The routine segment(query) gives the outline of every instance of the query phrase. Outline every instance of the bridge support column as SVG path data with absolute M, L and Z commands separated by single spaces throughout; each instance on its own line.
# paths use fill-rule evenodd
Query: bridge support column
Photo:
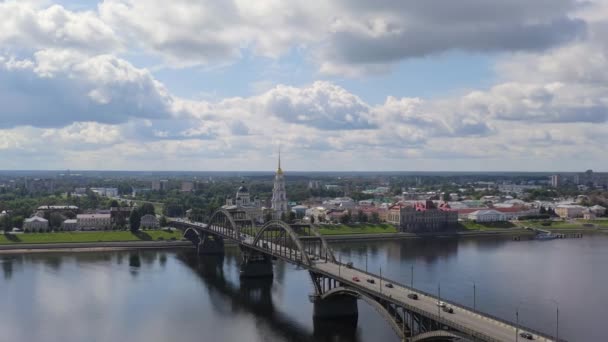
M 241 248 L 242 258 L 240 269 L 240 277 L 246 278 L 250 278 L 273 277 L 273 267 L 272 260 L 271 256 L 251 250 L 245 248 Z
M 224 242 L 222 238 L 217 236 L 209 235 L 203 237 L 197 246 L 197 251 L 198 255 L 213 255 L 224 254 Z
M 358 311 L 357 298 L 345 295 L 343 296 L 334 296 L 324 299 L 316 298 L 313 302 L 313 318 L 318 319 L 355 318 L 355 323 L 358 316 Z

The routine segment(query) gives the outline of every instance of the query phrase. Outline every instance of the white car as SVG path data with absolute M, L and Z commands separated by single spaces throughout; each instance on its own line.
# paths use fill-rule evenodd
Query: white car
M 446 305 L 445 303 L 441 301 L 437 301 L 437 305 L 440 307 L 445 307 Z

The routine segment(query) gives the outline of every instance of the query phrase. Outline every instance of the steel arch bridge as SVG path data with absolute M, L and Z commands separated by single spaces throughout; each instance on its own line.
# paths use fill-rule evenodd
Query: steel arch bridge
M 184 237 L 193 242 L 200 254 L 222 253 L 224 240 L 230 240 L 238 244 L 242 252 L 241 276 L 272 276 L 272 259 L 279 259 L 299 266 L 309 272 L 314 291 L 310 298 L 314 305 L 315 319 L 327 319 L 343 317 L 358 317 L 357 300 L 365 301 L 380 314 L 403 341 L 455 341 L 464 340 L 487 341 L 516 341 L 519 331 L 531 332 L 536 341 L 555 341 L 548 336 L 454 303 L 447 303 L 455 312 L 451 314 L 440 311 L 437 305 L 438 300 L 444 300 L 393 281 L 339 262 L 327 242 L 314 225 L 291 225 L 279 220 L 272 220 L 260 227 L 242 211 L 221 209 L 213 214 L 208 223 L 196 222 L 183 219 L 170 219 L 171 224 L 184 230 Z M 410 299 L 407 294 L 417 294 L 418 300 Z M 388 282 L 392 287 L 385 287 Z

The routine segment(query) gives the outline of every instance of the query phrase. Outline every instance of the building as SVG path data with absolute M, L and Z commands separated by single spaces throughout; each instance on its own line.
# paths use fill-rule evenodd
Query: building
M 24 220 L 23 229 L 24 231 L 29 232 L 34 232 L 32 231 L 39 232 L 41 231 L 45 232 L 49 230 L 49 225 L 48 220 L 38 216 L 33 216 L 35 217 L 29 218 Z
M 111 213 L 104 213 L 102 214 L 78 214 L 77 219 L 78 229 L 83 230 L 106 230 L 112 228 Z
M 94 193 L 100 195 L 98 196 L 113 197 L 118 197 L 118 189 L 116 188 L 91 188 L 90 190 Z
M 133 207 L 111 207 L 110 209 L 111 221 L 112 225 L 121 226 L 125 226 L 127 223 L 131 213 L 133 209 Z
M 194 183 L 190 181 L 185 181 L 181 183 L 181 192 L 190 192 L 194 191 Z
M 588 220 L 592 220 L 596 219 L 596 214 L 592 211 L 590 209 L 586 209 L 584 210 L 583 211 L 583 219 Z
M 65 231 L 74 231 L 78 229 L 78 226 L 77 219 L 66 219 L 68 220 L 64 220 L 62 224 L 62 230 Z
M 245 185 L 241 185 L 237 190 L 236 195 L 234 199 L 230 198 L 227 199 L 225 204 L 222 208 L 229 210 L 236 210 L 241 211 L 246 213 L 247 217 L 259 223 L 264 222 L 264 209 L 261 204 L 259 199 L 257 197 L 252 200 L 250 197 L 250 193 Z
M 154 215 L 148 214 L 141 217 L 141 219 L 139 229 L 158 229 L 160 225 L 158 218 Z
M 598 205 L 595 205 L 589 208 L 589 210 L 595 214 L 597 216 L 604 216 L 606 212 L 606 208 L 602 206 Z
M 317 180 L 310 180 L 308 184 L 308 189 L 313 190 L 317 190 L 321 188 L 321 182 Z
M 325 208 L 321 206 L 316 206 L 318 207 L 312 207 L 306 210 L 306 214 L 305 212 L 306 217 L 311 218 L 316 223 L 323 222 L 325 221 L 327 216 L 326 217 L 327 212 L 326 208 Z
M 169 181 L 167 180 L 156 180 L 152 181 L 152 190 L 159 191 L 164 191 L 168 190 Z
M 562 182 L 561 175 L 557 174 L 556 175 L 552 175 L 550 178 L 550 183 L 552 187 L 557 187 L 561 186 Z
M 272 210 L 273 209 L 275 218 L 279 219 L 283 216 L 288 214 L 289 210 L 285 186 L 284 174 L 281 168 L 280 152 L 279 151 L 278 163 L 278 167 L 275 175 L 271 205 Z
M 347 210 L 353 209 L 356 207 L 356 203 L 352 198 L 348 197 L 339 197 L 325 201 L 324 200 L 323 205 L 328 208 L 345 209 L 349 209 Z
M 583 216 L 583 212 L 586 208 L 582 206 L 578 205 L 563 204 L 565 205 L 560 205 L 556 206 L 555 211 L 555 213 L 559 216 L 563 218 L 576 218 L 581 217 Z
M 455 226 L 458 221 L 458 213 L 450 208 L 447 203 L 441 203 L 438 207 L 430 200 L 423 202 L 418 202 L 413 206 L 403 206 L 399 208 L 399 226 L 400 231 L 415 232 L 434 232 L 447 230 Z M 389 216 L 392 216 L 391 211 L 389 208 Z M 394 214 L 395 209 L 392 209 Z
M 291 210 L 296 216 L 296 218 L 302 218 L 305 216 L 308 209 L 308 207 L 303 205 L 296 205 L 291 208 Z
M 479 222 L 496 222 L 507 221 L 507 218 L 505 214 L 501 212 L 496 210 L 489 209 L 487 210 L 478 210 L 468 214 L 468 219 L 472 221 Z

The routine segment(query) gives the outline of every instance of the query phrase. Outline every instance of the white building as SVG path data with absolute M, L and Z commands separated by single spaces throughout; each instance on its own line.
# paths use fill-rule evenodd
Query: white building
M 23 230 L 27 232 L 36 231 L 48 231 L 49 229 L 49 225 L 48 220 L 38 216 L 33 216 L 35 217 L 29 218 L 24 220 L 23 229 Z
M 271 203 L 271 208 L 273 209 L 275 218 L 280 219 L 282 215 L 287 215 L 289 210 L 288 205 L 285 186 L 285 181 L 283 172 L 281 168 L 280 157 L 280 151 L 279 153 L 278 164 L 278 168 L 276 172 L 274 181 L 273 192 Z
M 78 214 L 77 217 L 78 229 L 83 230 L 106 230 L 111 228 L 111 214 L 107 214 Z
M 74 231 L 78 229 L 78 221 L 75 219 L 67 219 L 63 221 L 62 226 L 62 230 L 65 231 Z
M 555 209 L 555 213 L 559 216 L 563 218 L 574 218 L 581 217 L 583 216 L 583 212 L 586 208 L 584 206 L 576 205 L 572 205 L 567 204 L 563 205 L 558 205 Z
M 327 212 L 326 208 L 322 207 L 318 206 L 320 207 L 313 207 L 306 210 L 306 217 L 313 218 L 315 223 L 321 222 L 325 221 Z
M 495 222 L 506 221 L 507 219 L 505 214 L 501 212 L 494 210 L 490 209 L 488 210 L 478 210 L 473 212 L 468 215 L 468 219 L 473 221 L 480 222 Z
M 141 217 L 139 229 L 158 229 L 160 225 L 158 218 L 154 215 L 148 214 Z
M 118 189 L 116 188 L 91 188 L 91 191 L 94 193 L 100 195 L 98 196 L 113 197 L 118 197 Z
M 589 208 L 589 210 L 595 214 L 597 216 L 601 216 L 605 215 L 606 212 L 606 208 L 602 206 L 598 205 L 595 205 Z
M 261 204 L 258 198 L 251 199 L 248 189 L 243 185 L 238 188 L 236 194 L 235 199 L 229 198 L 226 200 L 226 204 L 222 208 L 229 210 L 233 210 L 237 209 L 245 212 L 247 216 L 257 222 L 264 222 L 264 209 Z
M 356 207 L 356 203 L 352 198 L 348 197 L 339 197 L 337 198 L 331 199 L 323 202 L 323 205 L 328 208 L 347 209 L 352 209 Z

